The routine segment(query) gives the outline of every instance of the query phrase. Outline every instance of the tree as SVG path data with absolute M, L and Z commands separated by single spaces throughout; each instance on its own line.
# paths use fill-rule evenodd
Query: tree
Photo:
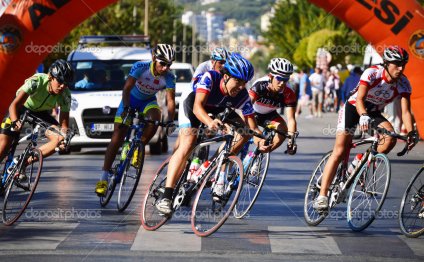
M 292 60 L 299 66 L 314 66 L 314 60 L 311 56 L 312 53 L 316 54 L 317 48 L 326 46 L 336 50 L 334 46 L 351 46 L 358 43 L 363 46 L 365 43 L 361 37 L 336 18 L 328 14 L 324 11 L 304 0 L 293 1 L 285 0 L 281 0 L 275 7 L 275 16 L 270 20 L 271 24 L 268 32 L 264 34 L 267 45 L 274 47 L 272 56 L 285 57 Z M 347 50 L 348 52 L 333 54 L 335 61 L 340 62 L 344 61 L 342 58 L 347 55 L 356 56 L 362 56 L 360 51 L 343 47 L 343 51 Z M 320 35 L 318 32 L 311 41 L 310 37 L 313 33 L 323 29 L 328 29 L 326 35 Z M 315 40 L 319 39 L 324 46 L 317 46 Z

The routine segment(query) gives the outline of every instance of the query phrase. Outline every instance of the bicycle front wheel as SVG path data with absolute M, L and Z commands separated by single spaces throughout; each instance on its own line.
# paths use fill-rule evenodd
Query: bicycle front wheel
M 152 231 L 157 229 L 167 222 L 170 218 L 170 216 L 165 216 L 156 209 L 155 205 L 162 199 L 165 189 L 168 167 L 170 156 L 161 165 L 148 188 L 142 206 L 141 217 L 141 221 L 143 228 L 147 230 Z
M 144 162 L 145 148 L 141 142 L 137 147 L 136 151 L 133 151 L 133 153 L 128 155 L 127 157 L 129 160 L 124 168 L 123 175 L 121 179 L 120 184 L 118 195 L 117 207 L 119 212 L 123 212 L 127 208 L 131 201 L 134 195 L 138 185 L 143 167 Z
M 413 238 L 418 237 L 424 233 L 424 170 L 424 166 L 410 181 L 403 196 L 399 212 L 399 221 L 400 227 L 402 232 L 405 236 Z
M 320 185 L 324 170 L 324 168 L 328 161 L 333 151 L 326 153 L 320 161 L 312 174 L 305 194 L 304 205 L 304 218 L 308 225 L 312 226 L 316 226 L 322 222 L 325 218 L 329 212 L 319 212 L 313 208 L 314 201 L 319 195 L 321 186 Z
M 373 156 L 371 161 L 362 166 L 350 188 L 347 209 L 347 220 L 350 227 L 353 231 L 361 231 L 367 228 L 374 220 L 377 216 L 385 200 L 390 182 L 391 172 L 389 160 L 386 155 L 380 153 Z
M 219 202 L 216 202 L 213 198 L 213 189 L 212 185 L 216 176 L 216 172 L 220 172 L 217 168 L 217 164 L 206 173 L 204 175 L 203 181 L 196 195 L 193 205 L 191 220 L 192 229 L 196 235 L 204 237 L 210 235 L 219 229 L 225 222 L 234 208 L 241 191 L 243 183 L 238 183 L 235 181 L 243 181 L 243 166 L 240 159 L 235 156 L 229 156 L 227 161 L 222 164 L 222 170 L 225 170 L 224 178 L 224 192 Z
M 43 157 L 41 151 L 36 148 L 32 148 L 23 156 L 17 164 L 19 166 L 23 165 L 18 172 L 14 174 L 10 174 L 10 178 L 5 195 L 3 206 L 2 218 L 4 224 L 9 226 L 16 222 L 23 213 L 27 207 L 36 189 L 41 173 L 43 162 Z M 28 159 L 31 159 L 31 164 L 27 165 Z M 39 159 L 33 162 L 32 159 Z
M 269 165 L 270 159 L 270 153 L 259 153 L 251 162 L 244 176 L 242 190 L 240 196 L 234 209 L 234 217 L 240 219 L 245 217 L 249 212 L 253 206 L 255 202 L 258 197 L 265 180 L 267 173 Z

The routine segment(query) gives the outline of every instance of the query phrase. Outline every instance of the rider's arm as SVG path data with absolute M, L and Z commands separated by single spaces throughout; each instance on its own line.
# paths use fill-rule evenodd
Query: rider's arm
M 172 121 L 174 119 L 175 111 L 175 89 L 167 89 L 166 92 L 167 105 L 168 115 L 168 121 Z
M 13 122 L 14 121 L 18 120 L 19 117 L 18 112 L 19 110 L 24 104 L 28 98 L 29 96 L 26 92 L 22 91 L 20 91 L 12 102 L 9 107 L 9 112 L 10 118 Z
M 123 103 L 125 108 L 130 106 L 130 94 L 131 90 L 134 86 L 136 82 L 136 80 L 134 77 L 130 76 L 129 75 L 124 85 L 122 97 Z
M 244 118 L 249 128 L 260 134 L 262 134 L 262 131 L 259 129 L 255 118 L 254 115 L 249 115 L 251 116 L 245 116 Z M 272 145 L 269 145 L 265 146 L 264 143 L 266 141 L 255 136 L 253 138 L 255 143 L 261 152 L 268 152 L 272 149 L 271 148 Z
M 196 92 L 195 101 L 194 100 L 193 111 L 194 115 L 203 123 L 207 125 L 209 127 L 214 129 L 213 124 L 214 120 L 210 117 L 209 116 L 204 107 L 206 103 L 209 94 L 208 93 L 200 92 Z
M 402 95 L 401 101 L 402 117 L 403 124 L 404 124 L 407 131 L 410 132 L 414 130 L 414 120 L 411 113 L 411 109 L 410 94 L 406 94 L 408 95 Z
M 62 112 L 61 110 L 59 117 L 59 124 L 61 129 L 60 131 L 65 134 L 66 134 L 67 131 L 69 126 L 69 112 Z
M 365 105 L 365 100 L 369 89 L 366 85 L 360 84 L 358 88 L 358 92 L 356 100 L 356 109 L 360 117 L 363 114 L 367 114 L 366 108 Z
M 295 117 L 296 107 L 287 107 L 286 110 L 287 118 L 287 122 L 288 130 L 289 134 L 292 134 L 296 132 L 297 130 L 297 123 Z

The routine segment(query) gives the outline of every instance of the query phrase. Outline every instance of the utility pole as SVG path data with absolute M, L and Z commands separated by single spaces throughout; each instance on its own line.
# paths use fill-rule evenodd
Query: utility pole
M 147 37 L 149 35 L 148 28 L 148 22 L 149 14 L 148 10 L 149 6 L 149 0 L 145 0 L 145 7 L 144 24 L 144 33 Z
M 192 65 L 195 67 L 197 67 L 197 58 L 196 41 L 196 21 L 195 16 L 193 16 L 192 25 L 192 59 Z
M 133 35 L 136 35 L 136 27 L 137 27 L 136 23 L 137 17 L 137 10 L 136 5 L 134 5 L 133 10 Z
M 186 63 L 186 44 L 185 46 L 186 40 L 186 26 L 183 22 L 183 33 L 182 50 L 182 62 L 185 63 Z

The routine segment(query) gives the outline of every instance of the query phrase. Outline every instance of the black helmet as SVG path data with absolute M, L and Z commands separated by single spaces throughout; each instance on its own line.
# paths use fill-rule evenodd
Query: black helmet
M 50 66 L 49 71 L 48 71 L 51 76 L 57 79 L 59 83 L 68 83 L 73 81 L 74 72 L 69 62 L 66 61 L 62 59 L 58 59 Z

